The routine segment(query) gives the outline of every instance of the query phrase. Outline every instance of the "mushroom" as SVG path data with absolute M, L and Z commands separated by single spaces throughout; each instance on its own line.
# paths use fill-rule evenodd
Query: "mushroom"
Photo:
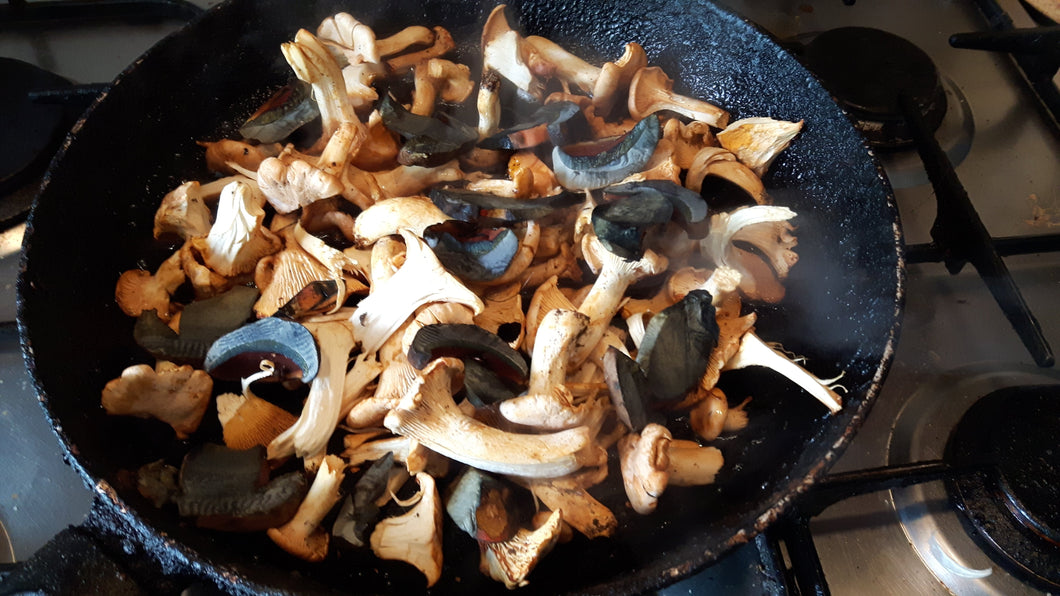
M 280 150 L 279 144 L 264 144 L 252 145 L 245 142 L 228 139 L 224 139 L 214 142 L 197 141 L 197 144 L 205 148 L 205 158 L 207 166 L 211 171 L 225 175 L 232 175 L 238 173 L 229 163 L 234 163 L 244 169 L 256 171 L 264 159 L 277 155 Z
M 319 525 L 341 497 L 340 487 L 345 466 L 339 457 L 332 455 L 326 455 L 321 464 L 305 498 L 292 518 L 284 525 L 267 530 L 268 535 L 277 545 L 290 554 L 311 562 L 320 562 L 327 556 L 330 534 Z
M 668 448 L 668 455 L 670 462 L 668 483 L 672 486 L 700 486 L 713 483 L 718 472 L 724 464 L 723 454 L 718 448 L 711 446 L 701 446 L 696 441 L 682 440 L 670 440 Z
M 739 289 L 748 298 L 770 302 L 780 302 L 785 292 L 782 283 L 799 256 L 791 249 L 798 243 L 788 221 L 796 216 L 795 212 L 785 207 L 758 205 L 727 212 L 716 213 L 711 217 L 710 232 L 701 243 L 701 250 L 718 265 L 736 270 L 740 275 Z
M 761 180 L 749 167 L 737 161 L 736 156 L 724 148 L 708 146 L 701 149 L 694 156 L 686 174 L 685 187 L 701 194 L 714 209 L 726 209 L 748 204 L 765 204 L 767 200 L 764 186 Z
M 741 340 L 739 349 L 724 365 L 723 370 L 731 370 L 753 366 L 762 366 L 770 368 L 798 385 L 827 407 L 832 414 L 838 413 L 842 407 L 842 400 L 829 385 L 777 350 L 764 343 L 752 330 L 744 334 Z
M 190 181 L 182 184 L 177 188 L 165 195 L 155 215 L 153 234 L 156 239 L 169 235 L 175 235 L 183 239 L 206 236 L 210 232 L 211 220 L 211 213 L 205 202 L 201 192 L 199 181 Z
M 505 14 L 505 4 L 499 4 L 492 10 L 483 27 L 481 41 L 483 61 L 483 71 L 493 71 L 511 82 L 518 88 L 534 99 L 540 101 L 544 91 L 544 83 L 532 73 L 524 59 L 525 52 L 523 48 L 525 42 L 521 35 L 510 27 Z
M 415 66 L 414 80 L 415 88 L 413 104 L 410 111 L 414 114 L 429 116 L 434 110 L 436 100 L 440 97 L 442 101 L 452 103 L 460 103 L 466 100 L 474 89 L 475 85 L 470 78 L 470 70 L 468 66 L 437 58 L 432 58 Z
M 247 184 L 236 181 L 224 187 L 217 208 L 216 220 L 201 245 L 200 250 L 207 266 L 223 276 L 229 277 L 253 271 L 261 258 L 279 251 L 283 246 L 283 241 L 262 225 L 265 217 L 265 211 Z
M 213 381 L 207 373 L 187 365 L 179 366 L 160 360 L 155 368 L 145 364 L 134 365 L 124 369 L 120 377 L 107 382 L 102 392 L 101 404 L 108 414 L 153 418 L 169 424 L 174 430 L 178 439 L 186 439 L 197 429 L 210 403 Z
M 375 502 L 385 495 L 394 467 L 395 458 L 393 452 L 388 452 L 373 462 L 357 482 L 351 494 L 347 496 L 332 527 L 332 535 L 343 540 L 356 547 L 366 546 L 368 538 L 368 530 L 377 522 L 381 509 Z
M 213 377 L 225 380 L 234 380 L 247 377 L 260 371 L 260 362 L 267 359 L 271 364 L 271 376 L 277 380 L 300 379 L 307 384 L 317 376 L 320 361 L 314 338 L 306 327 L 298 323 L 273 317 L 268 317 L 238 328 L 218 338 L 210 347 L 205 356 L 204 367 Z
M 322 451 L 339 423 L 343 399 L 343 387 L 349 355 L 354 345 L 353 335 L 344 321 L 336 321 L 308 325 L 317 341 L 320 352 L 320 364 L 318 374 L 312 383 L 301 414 L 295 424 L 273 440 L 268 447 L 269 459 L 275 459 L 293 454 L 299 457 L 311 456 Z
M 433 361 L 422 371 L 421 376 L 384 420 L 384 425 L 394 433 L 411 437 L 431 449 L 452 459 L 486 471 L 530 477 L 549 477 L 562 475 L 580 468 L 585 455 L 580 452 L 591 446 L 590 428 L 584 426 L 552 433 L 534 434 L 511 433 L 489 426 L 462 413 L 453 400 L 452 387 L 463 367 L 459 360 L 444 358 Z
M 283 44 L 282 49 L 285 57 L 298 77 L 311 85 L 321 113 L 323 133 L 316 145 L 324 151 L 313 165 L 299 158 L 287 163 L 280 157 L 263 160 L 257 172 L 258 185 L 279 213 L 287 213 L 316 200 L 339 194 L 342 190 L 341 178 L 351 153 L 360 146 L 367 135 L 367 129 L 357 117 L 345 89 L 343 75 L 333 57 L 312 33 L 302 29 L 296 34 L 295 42 Z
M 717 139 L 721 146 L 735 154 L 740 161 L 752 169 L 757 176 L 761 177 L 778 154 L 785 149 L 802 128 L 803 121 L 795 122 L 783 121 L 765 117 L 755 117 L 742 119 L 731 123 L 717 134 Z
M 262 531 L 285 523 L 292 518 L 306 494 L 307 483 L 302 472 L 292 472 L 269 480 L 267 464 L 262 447 L 238 450 L 207 443 L 194 449 L 185 456 L 179 472 L 179 488 L 173 498 L 182 516 L 195 518 L 195 524 L 199 527 L 225 531 L 247 532 Z
M 223 438 L 225 445 L 232 449 L 247 449 L 259 445 L 264 447 L 294 424 L 296 417 L 282 408 L 253 394 L 247 389 L 242 394 L 224 393 L 216 397 L 218 419 L 222 427 Z
M 369 63 L 378 64 L 381 59 L 375 34 L 371 27 L 359 21 L 348 13 L 344 12 L 339 12 L 324 19 L 317 28 L 316 35 L 326 46 L 350 64 Z
M 283 140 L 302 127 L 320 116 L 316 103 L 311 96 L 311 86 L 301 81 L 293 80 L 279 89 L 246 120 L 239 130 L 240 135 L 244 138 L 258 141 L 267 144 L 276 143 Z M 240 164 L 246 163 L 241 159 L 223 161 L 224 169 L 236 170 L 243 168 L 253 171 L 257 166 L 250 168 Z M 276 155 L 270 151 L 263 159 Z
M 621 471 L 626 494 L 635 512 L 646 515 L 655 510 L 658 499 L 666 489 L 670 473 L 669 443 L 673 439 L 668 429 L 658 424 L 649 423 L 640 434 L 632 433 L 620 438 L 618 445 Z
M 507 588 L 512 589 L 528 585 L 527 577 L 537 564 L 554 546 L 558 542 L 562 529 L 562 514 L 558 511 L 553 511 L 546 522 L 534 531 L 520 529 L 512 538 L 504 542 L 484 544 L 481 554 L 480 569 L 494 579 L 503 582 Z
M 618 182 L 630 174 L 640 171 L 651 158 L 659 141 L 661 133 L 658 118 L 649 114 L 638 122 L 636 126 L 616 144 L 612 147 L 594 155 L 572 155 L 559 146 L 554 147 L 552 155 L 556 178 L 567 189 L 596 189 Z
M 401 234 L 405 241 L 406 251 L 405 263 L 391 278 L 382 283 L 373 283 L 370 294 L 359 303 L 351 318 L 356 338 L 361 344 L 362 350 L 370 352 L 377 350 L 383 343 L 417 307 L 429 302 L 454 302 L 467 305 L 478 315 L 484 307 L 480 298 L 444 269 L 432 251 L 420 238 L 410 231 L 402 230 Z
M 235 279 L 224 276 L 207 266 L 202 252 L 204 245 L 201 238 L 186 240 L 177 253 L 186 278 L 193 288 L 196 299 L 204 299 L 224 293 L 235 285 Z
M 698 152 L 706 147 L 713 147 L 717 145 L 717 140 L 709 124 L 695 120 L 685 123 L 675 117 L 666 120 L 663 126 L 663 138 L 671 142 L 674 148 L 674 158 L 678 167 L 684 170 L 691 168 L 693 160 Z
M 441 576 L 443 560 L 442 541 L 442 504 L 433 478 L 428 474 L 420 472 L 414 477 L 420 488 L 415 506 L 402 515 L 385 519 L 377 524 L 370 537 L 371 550 L 381 559 L 398 560 L 411 564 L 423 573 L 427 581 L 427 587 L 433 586 Z
M 144 311 L 135 323 L 133 335 L 136 343 L 158 359 L 196 365 L 201 364 L 213 342 L 222 336 L 242 326 L 253 314 L 252 308 L 259 294 L 254 288 L 245 286 L 237 286 L 221 294 L 206 299 L 193 301 L 180 312 L 178 333 L 160 319 L 153 310 Z M 178 318 L 174 317 L 170 322 L 175 324 Z
M 512 422 L 544 429 L 557 430 L 584 425 L 592 410 L 592 403 L 582 404 L 576 407 L 573 403 L 573 397 L 565 385 L 569 365 L 579 337 L 589 325 L 589 317 L 575 310 L 562 310 L 556 309 L 545 314 L 537 330 L 531 361 L 529 385 L 525 395 L 502 402 L 499 407 L 501 415 Z
M 626 289 L 636 280 L 662 272 L 666 269 L 667 259 L 650 250 L 646 250 L 641 258 L 635 261 L 623 258 L 609 251 L 593 233 L 588 233 L 582 239 L 582 250 L 586 260 L 598 275 L 589 292 L 579 306 L 578 311 L 589 317 L 589 326 L 580 340 L 571 363 L 577 365 L 586 359 L 603 336 L 625 297 Z
M 153 274 L 140 269 L 125 271 L 119 278 L 115 288 L 115 300 L 124 313 L 137 318 L 146 310 L 154 310 L 160 319 L 167 322 L 176 313 L 176 309 L 171 303 L 171 295 L 186 281 L 180 254 L 176 253 L 165 260 Z
M 612 511 L 592 496 L 584 486 L 568 475 L 562 478 L 529 480 L 529 487 L 535 497 L 551 510 L 561 512 L 563 521 L 590 539 L 613 536 L 618 527 L 617 519 Z
M 712 387 L 699 402 L 689 412 L 689 424 L 698 436 L 708 441 L 713 441 L 724 431 L 732 432 L 743 429 L 748 421 L 744 406 L 750 401 L 750 397 L 738 406 L 730 408 L 726 396 L 720 388 Z
M 628 108 L 631 115 L 635 118 L 643 118 L 656 112 L 666 110 L 675 112 L 694 120 L 701 121 L 718 128 L 724 128 L 728 122 L 729 114 L 724 110 L 708 102 L 680 95 L 673 92 L 673 82 L 660 67 L 646 67 L 639 70 L 633 77 L 629 87 Z
M 432 27 L 433 39 L 431 45 L 420 50 L 386 58 L 387 71 L 397 75 L 402 75 L 415 66 L 431 59 L 441 57 L 455 48 L 456 44 L 448 30 L 439 26 Z
M 706 370 L 710 356 L 718 344 L 719 328 L 709 293 L 703 290 L 693 290 L 675 304 L 654 315 L 647 324 L 644 337 L 639 347 L 636 360 L 644 372 L 653 395 L 659 401 L 672 403 L 680 400 L 697 385 Z
M 405 51 L 414 46 L 427 46 L 433 44 L 435 40 L 435 32 L 426 26 L 409 26 L 386 38 L 376 40 L 376 49 L 381 57 L 388 57 Z
M 254 283 L 261 291 L 261 296 L 254 306 L 255 314 L 260 318 L 272 316 L 305 288 L 313 282 L 330 279 L 332 275 L 324 265 L 305 251 L 291 234 L 287 234 L 286 247 L 279 252 L 259 260 L 254 272 Z
M 490 137 L 499 127 L 501 117 L 500 90 L 500 75 L 492 70 L 484 69 L 481 78 L 476 103 L 478 114 L 477 131 L 480 140 Z
M 427 228 L 433 225 L 447 221 L 450 217 L 437 207 L 431 200 L 423 196 L 409 196 L 392 198 L 378 201 L 358 215 L 354 223 L 353 232 L 356 243 L 361 246 L 371 245 L 381 237 L 398 234 L 403 229 L 409 230 L 422 239 Z

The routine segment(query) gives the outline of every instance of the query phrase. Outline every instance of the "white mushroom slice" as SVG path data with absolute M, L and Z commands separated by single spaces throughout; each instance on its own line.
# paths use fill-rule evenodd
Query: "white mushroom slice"
M 785 207 L 757 205 L 715 214 L 711 218 L 709 235 L 701 241 L 701 248 L 704 254 L 721 267 L 731 268 L 739 273 L 739 289 L 749 298 L 777 303 L 784 295 L 784 288 L 781 282 L 786 278 L 789 269 L 799 258 L 792 249 L 797 242 L 788 221 L 796 216 L 795 212 Z M 736 245 L 737 241 L 753 245 L 758 251 L 753 253 Z
M 495 580 L 503 582 L 507 588 L 512 589 L 528 585 L 527 577 L 537 564 L 558 542 L 562 528 L 562 514 L 554 510 L 545 523 L 533 531 L 521 529 L 508 541 L 484 544 L 481 567 Z
M 831 413 L 838 413 L 842 407 L 842 401 L 836 392 L 820 379 L 792 360 L 763 342 L 752 330 L 743 335 L 739 348 L 733 357 L 725 363 L 723 370 L 730 370 L 753 366 L 764 366 L 774 370 L 800 386 L 828 408 Z
M 307 325 L 317 341 L 320 352 L 320 362 L 317 377 L 313 380 L 299 419 L 287 430 L 271 442 L 268 447 L 268 458 L 275 459 L 293 454 L 299 457 L 310 456 L 322 451 L 339 423 L 343 399 L 343 388 L 346 376 L 346 366 L 355 341 L 346 323 L 337 321 L 326 323 Z
M 592 94 L 602 69 L 592 65 L 571 53 L 561 46 L 546 38 L 539 36 L 527 36 L 523 42 L 532 49 L 530 53 L 530 71 L 535 72 L 545 72 L 567 83 L 574 85 L 587 94 Z M 539 65 L 534 63 L 540 61 Z
M 357 339 L 362 345 L 362 350 L 370 352 L 378 349 L 383 343 L 419 306 L 431 302 L 455 302 L 469 306 L 477 314 L 483 311 L 484 306 L 480 298 L 468 289 L 456 278 L 446 271 L 432 251 L 420 238 L 410 231 L 402 230 L 401 234 L 406 244 L 405 264 L 394 275 L 383 283 L 373 283 L 371 293 L 361 301 L 351 319 Z
M 435 40 L 435 32 L 429 28 L 422 26 L 409 26 L 390 36 L 376 41 L 376 49 L 381 57 L 388 57 L 403 52 L 413 46 L 421 46 L 432 45 Z
M 523 47 L 524 41 L 521 35 L 510 27 L 504 12 L 505 5 L 501 4 L 494 8 L 483 27 L 481 46 L 483 57 L 483 71 L 491 70 L 502 76 L 535 99 L 540 101 L 543 95 L 544 85 L 530 70 L 523 58 L 524 54 Z
M 420 472 L 415 477 L 420 489 L 418 503 L 402 515 L 385 519 L 377 524 L 370 537 L 371 550 L 381 559 L 405 561 L 418 569 L 426 576 L 428 587 L 434 585 L 441 576 L 443 560 L 442 541 L 443 518 L 441 501 L 434 479 L 428 474 Z
M 318 27 L 316 33 L 317 37 L 324 41 L 326 46 L 338 53 L 350 64 L 367 63 L 380 63 L 380 57 L 374 32 L 370 27 L 360 22 L 348 13 L 341 12 L 324 19 Z
M 283 241 L 262 225 L 266 213 L 259 204 L 249 186 L 237 181 L 226 186 L 222 192 L 218 205 L 216 219 L 200 250 L 207 266 L 222 275 L 229 277 L 253 271 L 259 259 L 283 249 Z
M 409 197 L 399 197 L 383 200 L 377 202 L 357 216 L 353 229 L 355 241 L 360 246 L 370 245 L 382 237 L 399 233 L 403 229 L 411 230 L 417 236 L 422 238 L 427 227 L 449 220 L 451 218 L 443 212 L 426 196 L 411 196 Z
M 271 316 L 313 281 L 327 280 L 331 277 L 326 267 L 300 247 L 294 239 L 288 236 L 288 244 L 284 250 L 259 260 L 255 269 L 254 278 L 255 284 L 261 291 L 261 296 L 254 306 L 255 313 L 259 318 Z
M 189 238 L 206 236 L 209 232 L 211 227 L 211 213 L 205 202 L 200 190 L 200 184 L 196 181 L 190 181 L 182 184 L 172 191 L 166 194 L 155 215 L 153 234 L 156 239 L 168 234 L 174 234 L 185 240 Z
M 731 123 L 723 130 L 717 134 L 717 139 L 723 147 L 735 154 L 740 161 L 749 167 L 761 178 L 777 155 L 786 148 L 802 128 L 803 121 L 793 122 L 778 120 L 766 117 L 754 117 L 739 120 Z
M 590 428 L 582 427 L 547 434 L 524 434 L 502 431 L 465 415 L 454 402 L 452 396 L 452 383 L 462 372 L 462 363 L 457 359 L 444 358 L 434 360 L 422 372 L 422 376 L 384 420 L 384 425 L 394 433 L 411 437 L 433 450 L 452 459 L 486 471 L 529 477 L 551 477 L 564 475 L 580 468 L 588 454 L 591 443 Z

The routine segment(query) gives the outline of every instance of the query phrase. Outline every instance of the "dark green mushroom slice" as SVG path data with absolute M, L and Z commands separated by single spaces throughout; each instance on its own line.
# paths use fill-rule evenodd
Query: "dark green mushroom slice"
M 491 223 L 483 220 L 488 220 L 507 223 L 540 219 L 553 214 L 558 210 L 578 204 L 583 201 L 583 197 L 578 193 L 567 191 L 551 196 L 529 199 L 520 199 L 443 186 L 432 189 L 429 194 L 431 201 L 442 211 L 456 220 L 474 223 Z
M 466 358 L 463 360 L 464 366 L 464 386 L 465 396 L 469 402 L 477 408 L 483 408 L 516 397 L 524 388 L 517 389 L 518 385 L 501 378 L 494 370 L 487 365 L 473 358 Z
M 703 290 L 693 290 L 677 303 L 654 315 L 648 323 L 636 360 L 644 372 L 655 397 L 664 402 L 680 400 L 695 386 L 706 371 L 710 355 L 717 346 L 720 331 L 710 293 Z
M 181 314 L 179 334 L 175 332 L 159 318 L 154 310 L 144 311 L 138 319 L 134 327 L 134 340 L 154 357 L 179 363 L 201 364 L 211 345 L 220 337 L 242 326 L 253 314 L 253 306 L 260 294 L 252 287 L 237 286 L 220 295 L 208 299 L 190 302 Z
M 239 132 L 244 138 L 266 143 L 278 142 L 286 138 L 304 125 L 320 116 L 316 103 L 311 96 L 311 85 L 298 80 L 294 80 L 281 88 L 275 93 L 240 127 Z
M 332 527 L 332 535 L 356 547 L 362 547 L 366 545 L 367 534 L 379 518 L 381 508 L 374 502 L 385 493 L 394 463 L 393 452 L 388 452 L 385 456 L 374 462 L 357 481 L 352 492 L 346 498 Z
M 269 480 L 269 468 L 265 448 L 260 446 L 247 450 L 234 450 L 223 446 L 207 443 L 193 450 L 185 458 L 180 470 L 179 493 L 174 499 L 182 516 L 195 518 L 197 526 L 213 529 L 238 532 L 260 531 L 286 523 L 292 518 L 308 490 L 307 482 L 302 472 L 294 472 Z
M 602 190 L 605 196 L 612 195 L 627 197 L 639 197 L 656 196 L 664 198 L 670 202 L 675 212 L 680 215 L 681 219 L 684 223 L 695 223 L 704 220 L 708 213 L 708 205 L 701 195 L 668 180 L 645 180 L 625 183 L 608 187 Z
M 416 368 L 422 370 L 430 362 L 440 357 L 477 358 L 500 377 L 515 383 L 523 384 L 528 380 L 529 368 L 524 356 L 499 337 L 483 328 L 473 324 L 439 323 L 425 326 L 418 330 L 411 343 L 407 355 L 409 363 Z
M 620 420 L 634 432 L 639 433 L 649 422 L 664 423 L 664 417 L 658 412 L 650 409 L 652 398 L 652 389 L 644 373 L 636 362 L 626 354 L 612 346 L 604 353 L 603 366 L 604 377 L 610 393 L 612 403 Z
M 714 175 L 707 175 L 703 179 L 699 194 L 714 211 L 729 211 L 740 207 L 758 204 L 755 197 L 741 186 L 723 177 Z
M 497 133 L 478 142 L 480 148 L 491 150 L 516 150 L 535 147 L 549 141 L 557 145 L 566 145 L 587 135 L 589 131 L 589 125 L 580 107 L 573 102 L 562 101 L 547 104 L 535 111 L 527 121 Z
M 475 128 L 440 113 L 430 116 L 423 116 L 411 113 L 387 93 L 378 105 L 383 124 L 390 130 L 399 134 L 405 141 L 399 153 L 398 160 L 402 165 L 412 165 L 428 167 L 437 166 L 453 158 L 476 141 L 478 136 Z
M 672 216 L 673 210 L 672 203 L 660 194 L 648 194 L 620 196 L 617 200 L 607 203 L 602 203 L 593 209 L 591 219 L 595 233 L 603 245 L 614 254 L 629 260 L 638 260 L 643 254 L 642 242 L 645 234 L 650 227 L 668 222 Z
M 224 380 L 239 380 L 259 372 L 261 360 L 270 360 L 274 366 L 274 374 L 268 379 L 279 380 L 300 378 L 303 383 L 309 383 L 316 376 L 319 365 L 318 349 L 311 333 L 303 326 L 295 322 L 273 317 L 268 317 L 237 329 L 217 339 L 206 354 L 204 368 L 213 377 Z
M 561 185 L 569 189 L 596 189 L 617 183 L 628 176 L 643 169 L 650 159 L 661 137 L 661 130 L 657 116 L 649 115 L 637 123 L 632 130 L 611 148 L 594 155 L 573 155 L 557 145 L 553 151 L 553 168 L 556 176 Z
M 505 479 L 469 466 L 456 478 L 448 491 L 445 506 L 448 514 L 458 527 L 480 542 L 489 543 L 503 542 L 511 538 L 531 517 L 532 505 L 529 492 Z
M 493 280 L 504 274 L 518 251 L 519 247 L 519 238 L 510 228 L 499 228 L 470 230 L 465 226 L 453 225 L 459 222 L 446 222 L 428 227 L 424 233 L 424 239 L 446 270 L 465 281 L 479 282 Z

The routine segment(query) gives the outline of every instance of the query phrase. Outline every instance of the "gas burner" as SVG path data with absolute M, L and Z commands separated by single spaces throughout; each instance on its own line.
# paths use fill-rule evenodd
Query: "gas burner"
M 908 148 L 913 142 L 899 98 L 906 94 L 918 106 L 930 130 L 936 130 L 942 122 L 947 110 L 947 98 L 939 73 L 930 57 L 914 44 L 896 35 L 872 28 L 858 27 L 844 27 L 819 33 L 804 49 L 803 58 L 808 68 L 820 77 L 824 85 L 855 120 L 855 126 L 873 146 L 883 149 Z
M 1060 390 L 1060 372 L 1020 364 L 1001 362 L 963 367 L 942 373 L 933 381 L 919 387 L 903 406 L 895 421 L 888 445 L 888 463 L 894 465 L 920 461 L 940 460 L 946 458 L 950 436 L 976 432 L 974 428 L 961 430 L 967 413 L 974 421 L 980 408 L 991 408 L 996 395 L 1011 395 L 1010 388 L 1036 386 L 1055 398 Z M 1041 585 L 1033 586 L 1007 570 L 1012 565 L 996 563 L 992 547 L 989 555 L 966 528 L 965 515 L 953 505 L 946 485 L 942 481 L 891 490 L 892 503 L 906 537 L 924 564 L 949 591 L 956 595 L 973 594 L 1021 595 L 1041 593 Z M 1032 404 L 1011 405 L 1006 401 L 1003 413 L 987 412 L 988 420 L 999 430 L 981 431 L 989 436 L 1006 428 L 1026 434 L 1040 424 L 1053 431 L 1044 430 L 1054 443 L 1057 432 L 1055 418 L 1047 423 L 1040 413 L 1035 416 Z M 981 475 L 989 475 L 988 466 L 1001 458 L 978 456 L 949 462 L 959 468 L 965 466 L 983 469 L 962 474 L 962 483 Z M 1032 509 L 1038 523 L 1055 524 L 1056 505 L 1054 501 L 1044 509 Z M 1014 491 L 1017 500 L 1026 502 L 1035 495 L 1021 487 Z M 1004 474 L 1004 482 L 1021 482 L 1018 472 Z M 1010 455 L 1026 446 L 1017 440 L 1018 447 L 1008 448 Z M 1047 456 L 1045 450 L 1055 447 L 1048 443 L 1035 457 Z M 985 436 L 972 441 L 990 441 Z M 976 405 L 989 397 L 985 406 Z M 999 501 L 1001 508 L 1007 508 L 1003 501 Z
M 1060 434 L 1060 385 L 1007 387 L 993 392 L 971 406 L 955 427 L 946 449 L 946 460 L 959 467 L 989 463 L 982 471 L 958 476 L 947 481 L 952 503 L 966 515 L 962 517 L 970 534 L 1000 565 L 1045 590 L 1060 590 L 1060 451 L 1055 440 Z

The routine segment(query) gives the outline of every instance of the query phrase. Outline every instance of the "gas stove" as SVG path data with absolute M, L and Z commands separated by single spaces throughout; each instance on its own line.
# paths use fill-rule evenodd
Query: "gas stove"
M 1056 477 L 1060 454 L 1051 444 L 1034 459 L 1023 435 L 1056 436 L 1056 397 L 1060 379 L 1042 344 L 1060 345 L 1060 323 L 1054 306 L 1060 289 L 1060 256 L 1056 251 L 1060 219 L 1060 129 L 1010 54 L 952 47 L 950 36 L 1005 28 L 1005 14 L 1016 29 L 1039 26 L 1047 21 L 1018 0 L 909 0 L 881 2 L 721 0 L 723 4 L 759 24 L 810 65 L 841 100 L 842 83 L 828 83 L 828 69 L 861 69 L 871 83 L 891 79 L 920 91 L 913 104 L 944 104 L 943 111 L 921 113 L 940 149 L 931 156 L 952 162 L 959 184 L 926 168 L 909 131 L 881 115 L 879 102 L 856 94 L 842 105 L 871 140 L 894 188 L 907 248 L 906 304 L 901 336 L 891 370 L 871 414 L 829 476 L 782 523 L 699 574 L 660 591 L 667 595 L 721 591 L 732 593 L 947 594 L 1034 594 L 1058 590 L 1026 578 L 1019 565 L 1041 565 L 1042 556 L 1031 553 L 1029 563 L 1015 562 L 998 550 L 1026 551 L 1028 541 L 1056 555 L 1058 524 L 1056 489 L 1041 486 L 1040 477 Z M 0 426 L 10 446 L 0 460 L 6 490 L 0 492 L 0 518 L 12 537 L 14 558 L 26 559 L 66 525 L 79 523 L 89 508 L 91 494 L 64 462 L 22 366 L 14 328 L 0 326 Z M 133 25 L 112 22 L 26 34 L 0 28 L 0 56 L 16 57 L 83 84 L 109 80 L 154 41 L 180 25 L 173 20 Z M 856 55 L 857 48 L 828 46 L 843 35 L 863 40 L 867 35 L 900 39 L 886 55 L 910 54 L 919 66 L 887 63 L 833 64 L 838 55 Z M 1031 460 L 1002 473 L 964 452 L 971 447 L 948 439 L 953 434 L 983 440 L 1013 430 L 1020 440 L 991 446 L 1000 460 Z M 13 321 L 18 227 L 5 234 L 6 255 L 0 261 L 0 320 Z M 956 252 L 971 234 L 985 232 L 1003 258 Z M 1058 59 L 1053 55 L 1020 57 L 1032 79 L 1041 62 Z M 978 215 L 982 229 L 966 220 L 962 193 Z M 1029 316 L 1010 300 L 1000 307 L 995 294 L 1012 299 L 1014 287 Z M 981 44 L 975 35 L 956 38 L 957 45 Z M 997 281 L 999 259 L 1013 282 Z M 1007 521 L 982 523 L 985 509 Z M 983 505 L 976 499 L 988 492 L 1002 497 Z M 868 51 L 870 61 L 885 52 Z M 1035 387 L 1028 398 L 1020 387 Z

